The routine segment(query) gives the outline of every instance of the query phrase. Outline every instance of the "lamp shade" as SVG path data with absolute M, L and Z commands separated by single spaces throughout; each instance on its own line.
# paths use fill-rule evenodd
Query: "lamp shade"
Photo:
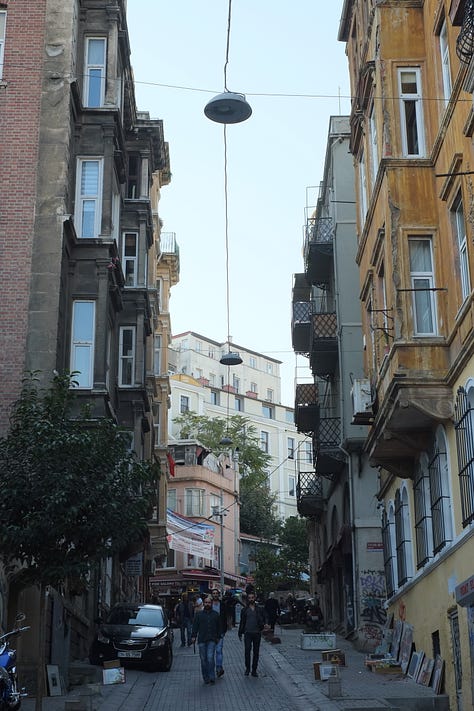
M 222 446 L 230 446 L 232 443 L 232 439 L 228 436 L 223 436 L 219 443 Z
M 232 124 L 242 122 L 249 118 L 252 114 L 252 110 L 250 106 L 247 102 L 243 94 L 235 93 L 227 91 L 217 95 L 207 103 L 204 109 L 205 116 L 213 121 L 223 124 Z
M 224 365 L 231 366 L 235 366 L 241 364 L 243 361 L 239 354 L 240 353 L 229 351 L 223 355 L 220 359 L 220 363 Z

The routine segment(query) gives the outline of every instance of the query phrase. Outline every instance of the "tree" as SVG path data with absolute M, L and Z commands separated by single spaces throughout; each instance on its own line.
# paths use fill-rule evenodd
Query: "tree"
M 130 450 L 126 435 L 111 419 L 90 419 L 90 407 L 82 407 L 79 417 L 74 417 L 75 396 L 72 375 L 55 375 L 50 387 L 40 391 L 36 376 L 32 374 L 24 379 L 20 398 L 13 406 L 8 434 L 0 441 L 0 555 L 7 567 L 16 568 L 21 565 L 24 585 L 38 584 L 42 600 L 42 590 L 48 585 L 55 587 L 62 583 L 86 581 L 91 570 L 103 557 L 112 555 L 132 542 L 145 540 L 153 485 L 159 474 L 157 465 L 137 461 Z M 42 603 L 40 613 L 40 637 L 44 627 L 44 607 Z M 42 664 L 37 685 L 42 690 Z
M 281 529 L 279 537 L 279 541 L 282 547 L 280 555 L 281 563 L 281 568 L 287 583 L 291 588 L 306 587 L 302 582 L 302 575 L 308 574 L 309 564 L 309 549 L 307 531 L 307 524 L 305 520 L 297 516 L 293 516 L 286 519 Z
M 202 416 L 190 411 L 176 418 L 174 422 L 180 426 L 180 436 L 184 439 L 195 438 L 210 450 L 216 453 L 222 451 L 221 441 L 225 436 L 231 440 L 234 452 L 238 453 L 240 473 L 240 525 L 242 531 L 265 538 L 273 538 L 278 532 L 280 523 L 274 513 L 275 496 L 271 493 L 267 482 L 268 476 L 267 472 L 271 457 L 261 449 L 256 429 L 247 418 L 240 415 L 233 415 L 227 419 Z
M 280 556 L 274 552 L 267 546 L 259 546 L 255 556 L 256 568 L 254 573 L 255 583 L 257 590 L 267 596 L 269 592 L 273 591 L 278 587 L 281 570 L 281 565 Z

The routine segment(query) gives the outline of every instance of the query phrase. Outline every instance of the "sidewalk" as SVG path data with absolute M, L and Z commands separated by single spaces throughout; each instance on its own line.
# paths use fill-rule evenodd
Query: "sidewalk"
M 321 652 L 300 648 L 301 629 L 277 628 L 276 633 L 282 642 L 274 645 L 262 638 L 258 679 L 243 676 L 243 643 L 239 641 L 235 628 L 226 634 L 224 646 L 224 660 L 225 674 L 214 687 L 202 685 L 198 653 L 194 654 L 192 648 L 181 648 L 175 635 L 173 669 L 168 673 L 151 673 L 130 669 L 126 669 L 126 684 L 104 686 L 100 683 L 70 692 L 67 696 L 43 699 L 43 711 L 62 711 L 76 709 L 91 711 L 175 711 L 178 706 L 183 711 L 245 711 L 255 707 L 262 711 L 390 711 L 448 711 L 447 697 L 434 695 L 431 689 L 419 685 L 405 675 L 383 675 L 368 671 L 364 665 L 365 655 L 355 650 L 350 642 L 337 636 L 337 646 L 345 653 L 346 667 L 340 667 L 341 697 L 329 699 L 329 682 L 314 680 L 313 662 L 321 660 Z M 35 699 L 29 698 L 22 702 L 22 711 L 34 711 Z

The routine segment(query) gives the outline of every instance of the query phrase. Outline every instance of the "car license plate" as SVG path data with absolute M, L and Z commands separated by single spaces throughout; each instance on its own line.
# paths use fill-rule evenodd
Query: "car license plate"
M 121 658 L 141 658 L 142 654 L 140 651 L 118 651 L 117 657 Z

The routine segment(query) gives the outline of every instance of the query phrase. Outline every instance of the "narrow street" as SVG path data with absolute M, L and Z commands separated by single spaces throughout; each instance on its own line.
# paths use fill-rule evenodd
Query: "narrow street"
M 199 711 L 247 711 L 253 707 L 261 711 L 342 711 L 356 708 L 360 711 L 378 708 L 403 708 L 412 711 L 423 711 L 435 708 L 444 711 L 448 709 L 447 697 L 436 696 L 430 688 L 421 686 L 405 675 L 382 675 L 370 672 L 364 666 L 364 654 L 355 650 L 350 642 L 338 637 L 337 644 L 345 653 L 347 666 L 340 668 L 342 696 L 330 700 L 328 682 L 314 681 L 313 662 L 321 659 L 320 652 L 300 649 L 300 629 L 277 628 L 276 633 L 281 636 L 281 644 L 272 645 L 262 638 L 258 678 L 244 677 L 243 642 L 239 642 L 236 629 L 226 633 L 224 648 L 224 676 L 213 686 L 204 684 L 201 676 L 198 651 L 194 652 L 192 647 L 180 648 L 179 635 L 175 635 L 173 668 L 169 673 L 155 673 L 126 669 L 126 684 L 107 686 L 99 684 L 72 691 L 67 697 L 47 698 L 43 700 L 43 711 L 122 711 Z M 22 711 L 34 711 L 35 699 L 29 698 L 22 703 Z

